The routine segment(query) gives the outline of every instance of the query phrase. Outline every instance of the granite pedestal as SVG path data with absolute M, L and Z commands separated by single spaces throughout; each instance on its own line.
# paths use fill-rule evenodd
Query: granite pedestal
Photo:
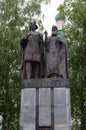
M 21 108 L 20 125 L 20 130 L 71 130 L 70 125 L 70 88 L 69 81 L 65 79 L 54 79 L 50 78 L 48 79 L 36 79 L 24 80 L 21 86 L 22 86 L 21 93 Z

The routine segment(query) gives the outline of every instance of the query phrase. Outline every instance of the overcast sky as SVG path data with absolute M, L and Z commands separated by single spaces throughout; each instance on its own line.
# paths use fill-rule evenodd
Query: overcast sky
M 59 5 L 63 3 L 64 0 L 51 0 L 50 4 L 48 5 L 42 5 L 42 14 L 44 14 L 43 24 L 46 30 L 47 30 L 49 35 L 51 34 L 51 30 L 53 24 L 54 26 L 56 24 L 55 19 L 55 17 L 57 13 L 57 9 Z

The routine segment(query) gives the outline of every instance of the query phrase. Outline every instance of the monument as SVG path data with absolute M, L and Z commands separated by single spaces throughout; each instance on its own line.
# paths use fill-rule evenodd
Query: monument
M 45 31 L 46 37 L 44 42 L 42 36 L 42 35 L 36 31 L 37 27 L 36 22 L 32 22 L 34 23 L 31 23 L 29 29 L 31 31 L 21 38 L 22 58 L 23 62 L 22 63 L 21 73 L 22 77 L 21 90 L 21 104 L 20 125 L 20 130 L 71 130 L 70 125 L 70 86 L 68 78 L 67 56 L 67 53 L 66 44 L 64 40 L 61 36 L 59 36 L 57 32 L 58 30 L 55 24 L 52 28 L 52 33 L 50 37 L 47 37 L 47 33 Z

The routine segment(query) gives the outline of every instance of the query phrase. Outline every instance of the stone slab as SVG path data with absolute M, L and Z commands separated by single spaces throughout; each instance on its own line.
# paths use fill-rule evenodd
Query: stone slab
M 33 125 L 24 125 L 23 128 L 23 130 L 35 130 L 35 126 Z
M 39 106 L 39 126 L 51 126 L 51 107 L 49 106 Z
M 68 88 L 55 88 L 54 91 L 54 115 L 55 125 L 69 125 L 70 123 L 70 89 Z
M 54 106 L 57 106 L 61 104 L 64 105 L 66 105 L 66 88 L 55 88 L 54 91 Z
M 27 125 L 31 125 L 34 124 L 35 126 L 35 122 L 36 116 L 35 118 L 36 114 L 36 110 L 35 112 L 36 109 L 32 106 L 31 108 L 29 105 L 28 109 L 23 111 L 23 124 Z
M 60 125 L 59 127 L 59 125 L 55 125 L 55 130 L 70 130 L 68 126 L 64 125 Z
M 67 107 L 62 105 L 58 105 L 57 107 L 54 107 L 54 121 L 55 125 L 63 125 L 61 124 L 67 125 Z
M 50 88 L 40 88 L 39 91 L 39 106 L 51 106 L 51 95 Z
M 40 88 L 39 91 L 39 126 L 50 126 L 51 124 L 51 93 L 50 88 Z
M 20 121 L 20 125 L 22 126 L 26 125 L 24 126 L 31 125 L 35 125 L 36 115 L 36 89 L 34 88 L 28 88 L 30 89 L 25 88 L 27 89 L 22 89 L 21 94 L 21 108 Z
M 27 89 L 29 88 L 27 88 L 23 90 L 22 91 L 21 97 L 22 101 L 21 99 L 23 107 L 25 106 L 36 106 L 36 89 L 32 88 Z M 23 109 L 24 109 L 25 108 L 23 108 Z
M 44 78 L 40 79 L 29 79 L 25 80 L 22 82 L 21 87 L 22 89 L 27 88 L 50 88 L 54 87 L 55 88 L 59 88 L 64 87 L 62 88 L 66 87 L 64 88 L 70 88 L 70 85 L 68 80 L 67 79 L 59 78 Z

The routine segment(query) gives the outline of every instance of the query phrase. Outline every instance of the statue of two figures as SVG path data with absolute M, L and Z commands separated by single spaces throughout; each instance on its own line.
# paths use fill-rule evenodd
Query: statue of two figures
M 29 79 L 34 78 L 32 79 L 43 78 L 50 78 L 54 77 L 59 78 L 68 78 L 68 74 L 67 59 L 67 52 L 66 45 L 65 41 L 62 36 L 58 35 L 58 29 L 56 25 L 52 26 L 51 36 L 47 36 L 47 32 L 45 30 L 45 37 L 44 41 L 43 38 L 42 34 L 36 31 L 38 27 L 36 24 L 36 22 L 31 22 L 29 26 L 29 32 L 21 38 L 21 45 L 22 59 L 21 76 L 23 80 L 25 79 Z

